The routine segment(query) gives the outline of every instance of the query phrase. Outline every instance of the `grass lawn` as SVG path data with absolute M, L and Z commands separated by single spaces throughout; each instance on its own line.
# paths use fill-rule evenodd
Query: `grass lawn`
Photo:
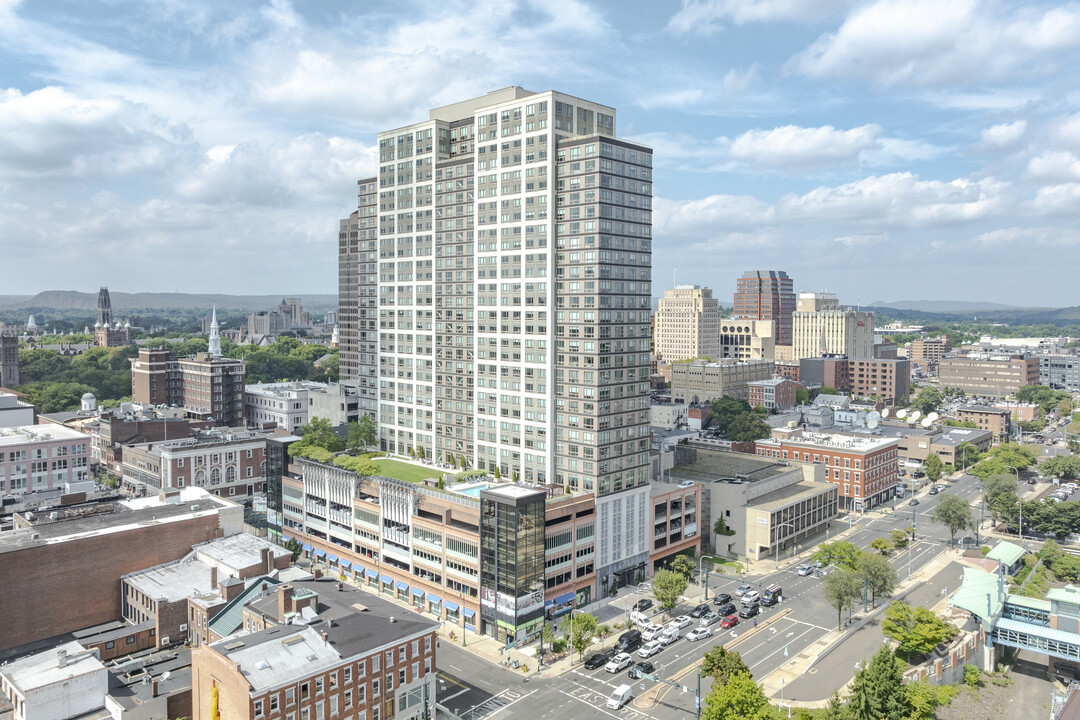
M 378 465 L 381 473 L 387 476 L 413 483 L 422 483 L 426 478 L 437 477 L 441 475 L 439 470 L 426 467 L 415 466 L 391 459 L 374 459 L 373 461 Z

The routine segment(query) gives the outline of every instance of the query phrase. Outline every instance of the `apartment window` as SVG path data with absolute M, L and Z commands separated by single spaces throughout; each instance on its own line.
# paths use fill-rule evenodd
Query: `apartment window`
M 279 697 L 277 693 L 269 697 L 269 710 L 272 712 L 279 710 Z
M 373 697 L 379 696 L 380 692 L 380 687 L 378 678 L 377 679 L 372 680 L 372 693 Z
M 177 467 L 184 467 L 184 458 L 178 458 L 177 461 Z
M 385 676 L 386 687 L 388 691 L 392 691 L 394 687 L 393 676 L 393 672 L 388 672 Z
M 329 688 L 336 688 L 338 685 L 338 674 L 336 671 L 329 674 Z
M 405 668 L 400 668 L 398 672 L 399 673 L 398 682 L 399 686 L 407 684 L 407 677 Z
M 366 677 L 366 661 L 361 660 L 357 664 L 357 678 L 361 678 Z
M 381 669 L 381 658 L 378 654 L 374 654 L 371 659 L 371 669 L 373 674 L 378 673 Z
M 285 702 L 286 706 L 292 706 L 295 702 L 295 690 L 291 688 L 285 689 Z
M 251 459 L 253 455 L 252 456 L 253 451 L 250 449 L 249 448 L 246 452 L 246 458 Z
M 310 695 L 310 687 L 309 683 L 305 683 L 301 684 L 300 695 L 300 700 L 302 701 L 308 699 Z
M 323 693 L 323 684 L 324 686 L 323 680 L 320 678 L 315 680 L 315 692 L 317 696 Z
M 424 641 L 425 639 L 425 651 L 430 653 L 432 640 L 431 636 L 425 636 Z
M 264 716 L 264 705 L 263 700 L 254 700 L 254 717 L 259 718 Z
M 300 720 L 310 720 L 310 710 L 307 706 L 300 709 Z
M 357 687 L 357 704 L 364 704 L 366 701 L 366 685 L 361 685 Z
M 385 662 L 389 668 L 393 663 L 393 651 L 388 649 L 385 653 Z
M 419 655 L 419 640 L 413 640 L 411 646 L 412 644 L 412 655 L 415 656 Z
M 351 683 L 352 679 L 352 666 L 346 666 L 343 670 L 343 683 L 347 684 Z
M 414 682 L 419 676 L 419 662 L 413 662 L 411 668 L 412 666 L 412 678 Z
M 348 709 L 352 707 L 352 690 L 345 690 L 343 694 L 344 696 L 344 708 Z
M 338 710 L 339 698 L 336 696 L 331 696 L 329 699 L 329 708 L 330 716 L 333 717 L 337 716 Z
M 398 662 L 405 662 L 407 659 L 407 647 L 403 645 L 399 647 L 398 652 Z

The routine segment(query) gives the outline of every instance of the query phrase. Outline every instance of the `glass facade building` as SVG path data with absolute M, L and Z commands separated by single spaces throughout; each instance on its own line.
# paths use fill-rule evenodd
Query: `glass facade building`
M 501 642 L 521 642 L 532 638 L 540 632 L 544 614 L 545 566 L 545 509 L 546 492 L 518 486 L 504 486 L 481 491 L 480 567 L 481 633 L 494 637 Z

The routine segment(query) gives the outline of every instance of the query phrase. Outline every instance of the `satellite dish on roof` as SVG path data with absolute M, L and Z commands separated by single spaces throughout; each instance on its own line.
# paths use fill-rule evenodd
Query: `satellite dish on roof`
M 882 418 L 888 418 L 889 415 L 891 411 L 892 410 L 888 407 L 884 407 L 886 408 L 883 408 L 880 414 Z
M 909 414 L 908 419 L 909 423 L 914 423 L 918 420 L 921 415 L 921 411 L 916 410 Z
M 866 420 L 866 426 L 870 429 L 874 429 L 878 426 L 881 416 L 881 414 L 875 411 L 868 413 Z
M 933 422 L 932 417 L 928 416 L 922 420 L 920 424 L 924 428 L 929 428 Z
M 896 416 L 899 419 L 903 419 L 905 418 L 907 414 L 907 410 L 905 409 L 901 409 L 897 411 Z
M 928 414 L 927 419 L 932 423 L 937 421 L 941 416 L 936 412 L 932 412 Z

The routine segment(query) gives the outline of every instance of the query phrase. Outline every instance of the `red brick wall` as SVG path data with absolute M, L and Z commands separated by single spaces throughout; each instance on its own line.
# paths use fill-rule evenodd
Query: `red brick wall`
M 119 619 L 122 615 L 120 578 L 125 574 L 178 559 L 190 551 L 192 545 L 214 539 L 219 532 L 217 514 L 90 537 L 72 541 L 27 548 L 0 554 L 0 577 L 19 591 L 7 593 L 4 602 L 4 612 L 0 614 L 0 651 L 60 634 Z

